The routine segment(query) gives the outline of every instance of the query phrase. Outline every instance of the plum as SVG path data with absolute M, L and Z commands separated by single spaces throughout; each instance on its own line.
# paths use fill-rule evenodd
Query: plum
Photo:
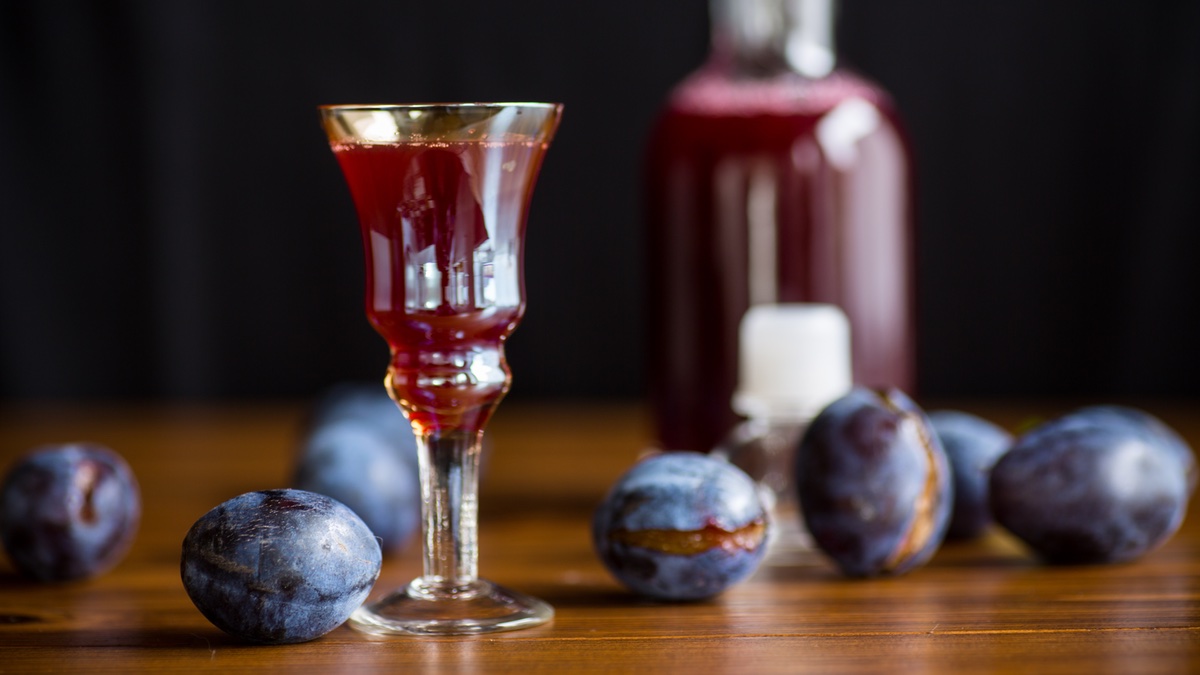
M 416 443 L 411 427 L 381 386 L 366 388 L 353 385 L 344 385 L 334 389 L 318 403 L 309 428 L 302 438 L 292 481 L 293 487 L 326 495 L 345 504 L 359 515 L 375 535 L 381 538 L 384 552 L 400 551 L 411 540 L 420 523 L 421 503 Z
M 381 437 L 395 443 L 402 458 L 415 466 L 417 462 L 416 444 L 411 425 L 397 405 L 390 397 L 382 384 L 372 383 L 344 382 L 331 387 L 318 398 L 310 414 L 307 426 L 309 431 L 346 422 L 352 422 L 373 430 Z
M 1190 449 L 1176 444 L 1177 436 L 1165 434 L 1144 423 L 1150 418 L 1109 407 L 1085 408 L 1042 424 L 1021 436 L 993 469 L 990 484 L 990 502 L 994 518 L 1047 562 L 1069 564 L 1117 563 L 1132 560 L 1163 544 L 1179 527 L 1186 511 L 1194 465 Z
M 197 520 L 183 540 L 180 575 L 189 597 L 204 616 L 223 631 L 252 642 L 274 644 L 305 642 L 320 637 L 343 623 L 363 603 L 380 573 L 382 553 L 377 540 L 359 517 L 346 506 L 326 496 L 301 490 L 287 489 L 246 493 L 220 504 Z
M 798 446 L 795 469 L 797 491 L 805 521 L 814 542 L 847 576 L 862 577 L 905 573 L 927 562 L 940 545 L 947 530 L 953 503 L 953 482 L 945 453 L 924 412 L 905 394 L 895 389 L 880 391 L 856 387 L 816 415 Z
M 952 410 L 929 411 L 928 416 L 948 458 L 954 482 L 954 502 L 947 538 L 966 539 L 981 536 L 992 522 L 988 493 L 989 478 L 992 467 L 1014 442 L 1012 435 L 992 422 L 967 412 Z
M 343 420 L 336 423 L 318 428 L 306 437 L 300 451 L 292 484 L 294 488 L 320 493 L 342 502 L 362 518 L 372 532 L 381 539 L 383 550 L 391 552 L 401 550 L 412 538 L 420 523 L 421 503 L 419 479 L 416 467 L 399 456 L 402 450 L 395 441 L 385 438 L 369 427 L 355 420 Z
M 618 580 L 635 592 L 658 600 L 698 600 L 712 597 L 755 572 L 767 549 L 767 517 L 755 482 L 741 470 L 727 462 L 694 452 L 673 452 L 651 456 L 635 464 L 613 486 L 593 517 L 593 542 L 599 558 Z
M 0 538 L 14 565 L 21 573 L 41 581 L 62 581 L 96 576 L 109 570 L 125 556 L 135 538 L 141 515 L 141 499 L 139 487 L 131 468 L 121 456 L 107 447 L 94 444 L 76 443 L 36 447 L 12 467 L 0 488 Z
M 1176 456 L 1183 467 L 1188 487 L 1189 495 L 1194 492 L 1197 482 L 1197 463 L 1192 449 L 1181 436 L 1158 418 L 1144 411 L 1131 407 L 1116 405 L 1097 405 L 1078 409 L 1072 417 L 1078 420 L 1128 425 L 1135 432 L 1143 435 L 1153 442 L 1160 443 L 1166 451 Z

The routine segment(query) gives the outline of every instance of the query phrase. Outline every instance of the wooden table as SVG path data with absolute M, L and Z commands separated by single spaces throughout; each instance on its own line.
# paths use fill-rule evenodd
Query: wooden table
M 998 532 L 978 542 L 945 546 L 928 566 L 901 578 L 847 581 L 816 556 L 801 565 L 764 567 L 755 577 L 709 603 L 666 604 L 641 600 L 627 593 L 610 578 L 591 552 L 587 521 L 608 486 L 638 457 L 646 439 L 645 416 L 634 406 L 501 405 L 489 433 L 494 449 L 484 480 L 481 520 L 481 574 L 554 603 L 558 613 L 552 625 L 486 637 L 381 639 L 342 627 L 311 643 L 288 646 L 250 646 L 218 631 L 193 607 L 181 585 L 178 569 L 181 539 L 192 523 L 209 508 L 244 491 L 286 486 L 302 413 L 301 405 L 214 407 L 64 407 L 9 406 L 0 410 L 0 465 L 29 448 L 48 441 L 93 440 L 125 454 L 142 483 L 145 513 L 135 548 L 115 570 L 89 582 L 36 585 L 0 566 L 0 673 L 177 671 L 454 672 L 484 671 L 757 673 L 762 672 L 1200 672 L 1200 515 L 1194 510 L 1181 532 L 1165 546 L 1134 564 L 1098 567 L 1046 567 L 1033 560 L 1015 542 Z M 1032 417 L 1060 412 L 1059 405 L 966 406 L 1012 428 Z M 1179 429 L 1195 447 L 1200 445 L 1200 406 L 1145 406 Z M 417 548 L 386 560 L 377 593 L 406 582 L 420 571 Z

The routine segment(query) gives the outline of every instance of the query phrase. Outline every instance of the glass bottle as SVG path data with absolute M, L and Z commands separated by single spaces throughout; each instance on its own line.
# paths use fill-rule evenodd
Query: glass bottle
M 739 328 L 739 383 L 730 403 L 733 411 L 744 418 L 712 452 L 741 468 L 761 486 L 761 495 L 772 516 L 771 557 L 777 559 L 811 547 L 801 520 L 794 478 L 795 451 L 809 422 L 824 407 L 851 389 L 850 325 L 844 313 L 835 306 L 824 304 L 757 305 L 748 310 Z
M 852 327 L 854 382 L 913 391 L 914 359 L 911 175 L 908 143 L 888 95 L 881 88 L 836 62 L 832 0 L 711 0 L 713 34 L 709 59 L 671 92 L 647 144 L 646 179 L 650 390 L 658 444 L 664 450 L 710 451 L 737 419 L 729 404 L 736 378 L 738 324 L 749 307 L 762 304 L 807 302 L 836 304 L 846 312 Z

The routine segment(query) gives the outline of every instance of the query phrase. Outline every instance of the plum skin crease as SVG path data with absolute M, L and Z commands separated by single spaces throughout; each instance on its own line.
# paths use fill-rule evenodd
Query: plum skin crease
M 948 528 L 953 502 L 953 484 L 946 455 L 925 414 L 908 396 L 896 389 L 877 391 L 857 386 L 847 394 L 826 406 L 814 419 L 799 444 L 795 467 L 797 492 L 805 522 L 815 544 L 850 578 L 903 574 L 926 563 L 939 548 Z
M 256 643 L 283 644 L 303 642 L 322 636 L 342 624 L 365 600 L 381 571 L 382 553 L 378 541 L 359 517 L 346 506 L 326 496 L 300 490 L 288 489 L 245 493 L 210 510 L 191 527 L 182 545 L 181 576 L 186 590 L 196 607 L 217 627 L 233 635 Z
M 36 447 L 12 467 L 0 488 L 0 535 L 14 565 L 22 574 L 40 581 L 65 581 L 93 577 L 108 571 L 123 559 L 135 539 L 141 516 L 140 489 L 133 471 L 121 456 L 109 448 L 97 444 L 75 443 Z
M 616 482 L 593 516 L 593 543 L 599 557 L 615 578 L 637 594 L 660 600 L 689 601 L 711 598 L 754 573 L 767 549 L 766 513 L 753 480 L 734 465 L 695 452 L 672 452 L 652 456 L 637 463 Z M 697 539 L 709 542 L 693 549 Z M 634 541 L 645 534 L 641 546 Z
M 1022 435 L 993 469 L 990 486 L 992 511 L 996 520 L 1047 562 L 1061 564 L 1091 564 L 1128 562 L 1141 556 L 1165 542 L 1181 525 L 1194 482 L 1194 460 L 1189 449 L 1178 437 L 1162 433 L 1155 418 L 1131 415 L 1112 407 L 1085 408 L 1043 424 Z

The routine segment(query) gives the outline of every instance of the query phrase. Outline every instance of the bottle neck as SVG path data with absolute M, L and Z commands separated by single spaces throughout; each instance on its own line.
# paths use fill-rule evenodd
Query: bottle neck
M 714 59 L 737 74 L 749 76 L 767 76 L 790 71 L 812 78 L 824 77 L 833 70 L 836 60 L 834 29 L 835 0 L 709 0 L 712 25 L 712 49 Z
M 823 406 L 813 404 L 803 401 L 794 401 L 764 398 L 738 391 L 732 397 L 731 407 L 737 415 L 774 427 L 805 426 L 813 419 Z

